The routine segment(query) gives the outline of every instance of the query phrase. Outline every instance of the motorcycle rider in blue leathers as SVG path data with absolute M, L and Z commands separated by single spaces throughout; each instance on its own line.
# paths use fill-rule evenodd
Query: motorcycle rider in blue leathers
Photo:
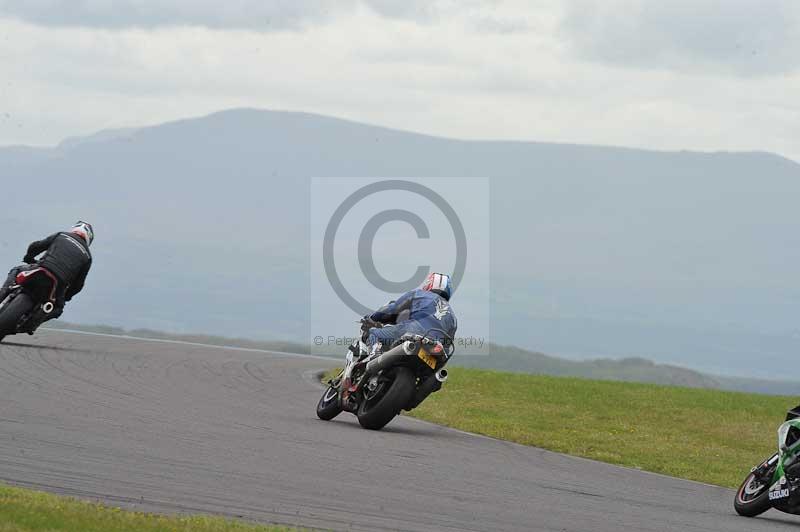
M 449 302 L 452 292 L 452 282 L 449 275 L 438 273 L 431 273 L 419 288 L 410 291 L 364 318 L 362 329 L 362 341 L 375 353 L 388 349 L 405 334 L 419 334 L 447 345 L 454 341 L 457 328 L 457 319 Z M 384 326 L 373 327 L 376 323 Z

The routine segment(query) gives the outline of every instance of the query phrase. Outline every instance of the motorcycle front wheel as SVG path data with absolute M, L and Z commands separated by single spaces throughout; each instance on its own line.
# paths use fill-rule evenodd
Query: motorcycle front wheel
M 771 508 L 771 503 L 769 499 L 769 480 L 760 480 L 766 478 L 770 478 L 774 471 L 774 467 L 764 475 L 757 476 L 755 472 L 749 474 L 737 491 L 734 502 L 734 508 L 739 515 L 747 517 L 754 517 L 759 515 Z
M 339 415 L 343 410 L 340 405 L 338 389 L 330 385 L 329 385 L 320 399 L 317 406 L 316 412 L 318 417 L 323 420 L 328 421 Z

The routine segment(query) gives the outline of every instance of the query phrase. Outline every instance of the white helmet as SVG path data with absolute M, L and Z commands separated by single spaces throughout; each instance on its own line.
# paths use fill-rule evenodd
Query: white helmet
M 448 301 L 452 294 L 452 282 L 449 275 L 438 273 L 430 273 L 420 287 L 420 289 L 436 293 Z
M 70 233 L 75 234 L 83 238 L 87 245 L 87 247 L 91 245 L 94 239 L 94 234 L 92 226 L 88 223 L 81 221 L 77 221 L 69 231 Z

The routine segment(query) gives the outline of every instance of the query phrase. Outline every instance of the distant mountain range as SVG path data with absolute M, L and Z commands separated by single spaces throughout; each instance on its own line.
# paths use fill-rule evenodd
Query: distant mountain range
M 450 364 L 456 366 L 569 377 L 651 383 L 664 385 L 716 389 L 776 395 L 800 395 L 800 382 L 723 377 L 711 375 L 676 366 L 656 364 L 646 359 L 630 358 L 616 360 L 600 359 L 573 361 L 512 347 L 494 345 L 491 350 L 491 356 L 463 356 L 457 352 Z M 47 328 L 75 330 L 94 333 L 178 341 L 281 352 L 308 354 L 310 350 L 308 345 L 293 342 L 265 341 L 195 334 L 181 335 L 152 330 L 128 330 L 118 327 L 97 325 L 91 326 L 58 321 L 48 323 Z M 323 355 L 342 360 L 342 353 L 329 350 Z
M 308 343 L 309 335 L 308 306 L 313 302 L 309 279 L 309 198 L 311 177 L 489 177 L 490 185 L 491 229 L 491 287 L 493 341 L 579 360 L 587 358 L 643 358 L 715 374 L 793 380 L 800 346 L 800 286 L 795 275 L 800 261 L 800 164 L 768 153 L 658 152 L 620 148 L 525 142 L 465 141 L 386 129 L 312 114 L 241 109 L 149 127 L 105 132 L 82 139 L 71 139 L 54 148 L 0 147 L 0 183 L 4 184 L 0 263 L 10 266 L 20 259 L 28 242 L 82 217 L 96 223 L 96 265 L 85 292 L 67 309 L 66 319 L 79 322 Z M 468 330 L 470 317 L 461 315 L 462 326 Z

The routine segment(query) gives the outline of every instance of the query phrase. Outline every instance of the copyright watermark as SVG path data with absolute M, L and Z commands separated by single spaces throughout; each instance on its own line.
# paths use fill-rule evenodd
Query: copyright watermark
M 311 290 L 310 313 L 311 329 L 320 333 L 312 335 L 312 351 L 328 352 L 342 344 L 332 340 L 348 338 L 358 332 L 357 320 L 420 285 L 431 272 L 448 273 L 453 280 L 451 305 L 459 321 L 458 337 L 478 338 L 482 341 L 455 346 L 483 349 L 490 339 L 490 308 L 489 179 L 411 178 L 405 179 L 313 178 L 311 182 L 310 229 Z
M 467 261 L 468 244 L 463 225 L 457 213 L 444 197 L 429 187 L 415 182 L 404 180 L 387 180 L 374 182 L 363 186 L 352 193 L 337 207 L 327 225 L 324 235 L 322 257 L 327 279 L 334 291 L 343 303 L 360 316 L 373 311 L 375 306 L 366 305 L 354 298 L 343 284 L 337 272 L 334 253 L 337 231 L 346 215 L 362 201 L 381 192 L 393 192 L 404 191 L 412 193 L 418 197 L 416 202 L 427 201 L 440 210 L 447 220 L 452 230 L 452 237 L 456 245 L 456 251 L 452 267 L 453 293 L 457 288 L 459 280 L 463 278 Z M 374 287 L 388 294 L 400 294 L 418 287 L 432 270 L 429 264 L 417 265 L 412 275 L 407 279 L 399 281 L 388 280 L 377 271 L 373 254 L 377 233 L 386 224 L 392 222 L 403 222 L 412 227 L 418 239 L 431 239 L 430 229 L 419 214 L 402 205 L 383 210 L 371 216 L 364 225 L 358 238 L 357 249 L 358 264 L 364 279 Z
M 358 337 L 342 336 L 342 337 L 330 335 L 326 336 L 317 335 L 313 337 L 313 345 L 320 347 L 328 347 L 345 348 L 351 345 L 354 341 L 358 340 Z M 473 347 L 480 349 L 486 348 L 487 339 L 483 337 L 475 337 L 471 336 L 463 337 L 457 335 L 451 343 L 458 349 L 470 348 Z

